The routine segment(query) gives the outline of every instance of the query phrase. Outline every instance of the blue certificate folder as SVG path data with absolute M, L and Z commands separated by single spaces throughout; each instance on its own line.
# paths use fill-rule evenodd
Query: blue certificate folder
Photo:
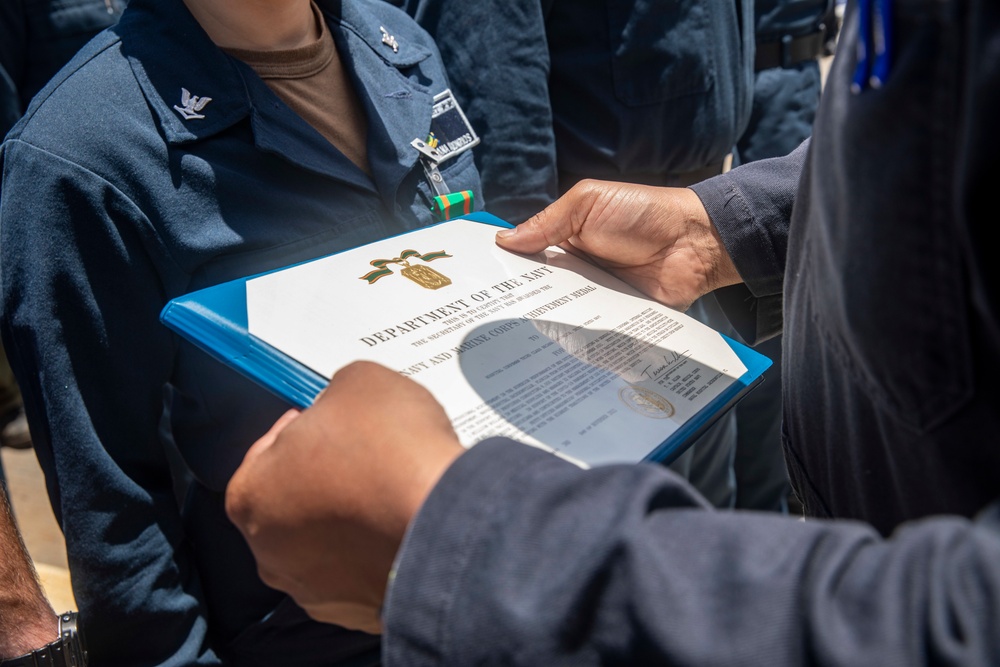
M 162 310 L 160 318 L 165 325 L 213 357 L 250 378 L 299 409 L 308 407 L 328 382 L 328 378 L 275 347 L 249 333 L 247 298 L 247 281 L 273 272 L 268 272 L 223 283 L 172 299 Z M 669 462 L 675 459 L 704 431 L 762 380 L 766 369 L 771 365 L 771 360 L 732 338 L 722 337 L 747 369 L 742 376 L 692 417 L 685 421 L 659 445 L 651 447 L 641 460 Z M 511 227 L 508 223 L 484 211 L 461 217 L 475 222 L 500 227 Z

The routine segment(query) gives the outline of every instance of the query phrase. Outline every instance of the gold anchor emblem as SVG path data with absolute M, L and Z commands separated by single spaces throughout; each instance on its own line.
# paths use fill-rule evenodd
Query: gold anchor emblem
M 451 280 L 447 277 L 434 269 L 423 264 L 411 264 L 410 259 L 417 258 L 425 262 L 430 262 L 434 260 L 451 256 L 444 251 L 440 251 L 423 254 L 408 248 L 397 257 L 390 259 L 376 259 L 369 263 L 376 269 L 359 278 L 373 284 L 378 280 L 393 273 L 389 265 L 401 265 L 400 274 L 424 288 L 434 290 L 451 284 Z

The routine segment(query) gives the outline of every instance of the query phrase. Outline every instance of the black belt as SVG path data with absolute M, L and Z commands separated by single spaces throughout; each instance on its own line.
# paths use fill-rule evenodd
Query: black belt
M 777 40 L 770 41 L 756 42 L 755 72 L 776 67 L 788 68 L 800 63 L 818 58 L 823 52 L 826 40 L 826 30 L 822 24 L 815 32 L 797 37 L 786 35 Z

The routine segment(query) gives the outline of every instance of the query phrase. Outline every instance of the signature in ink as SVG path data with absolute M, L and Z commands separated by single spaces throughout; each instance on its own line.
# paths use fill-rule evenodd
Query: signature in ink
M 651 364 L 645 367 L 640 374 L 652 380 L 661 376 L 686 359 L 685 355 L 681 353 L 671 351 L 661 355 L 663 363 L 655 366 Z

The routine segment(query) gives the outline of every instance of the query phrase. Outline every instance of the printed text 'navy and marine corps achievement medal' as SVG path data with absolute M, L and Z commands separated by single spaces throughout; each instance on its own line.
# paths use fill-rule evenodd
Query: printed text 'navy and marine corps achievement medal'
M 421 162 L 428 180 L 436 195 L 431 208 L 437 220 L 446 221 L 456 214 L 469 214 L 474 209 L 473 195 L 472 191 L 450 192 L 439 170 L 440 164 L 465 152 L 479 144 L 480 140 L 449 88 L 434 97 L 432 110 L 431 127 L 427 137 L 423 139 L 417 138 L 411 141 L 411 146 L 421 153 Z
M 411 264 L 410 259 L 417 258 L 425 262 L 429 262 L 442 258 L 453 257 L 444 251 L 440 251 L 423 254 L 411 249 L 406 249 L 399 256 L 391 259 L 377 259 L 369 262 L 376 269 L 360 277 L 361 280 L 366 280 L 369 284 L 373 284 L 380 279 L 394 273 L 388 266 L 393 264 L 402 266 L 400 273 L 410 280 L 427 289 L 437 289 L 452 284 L 450 279 L 434 269 L 422 264 Z

